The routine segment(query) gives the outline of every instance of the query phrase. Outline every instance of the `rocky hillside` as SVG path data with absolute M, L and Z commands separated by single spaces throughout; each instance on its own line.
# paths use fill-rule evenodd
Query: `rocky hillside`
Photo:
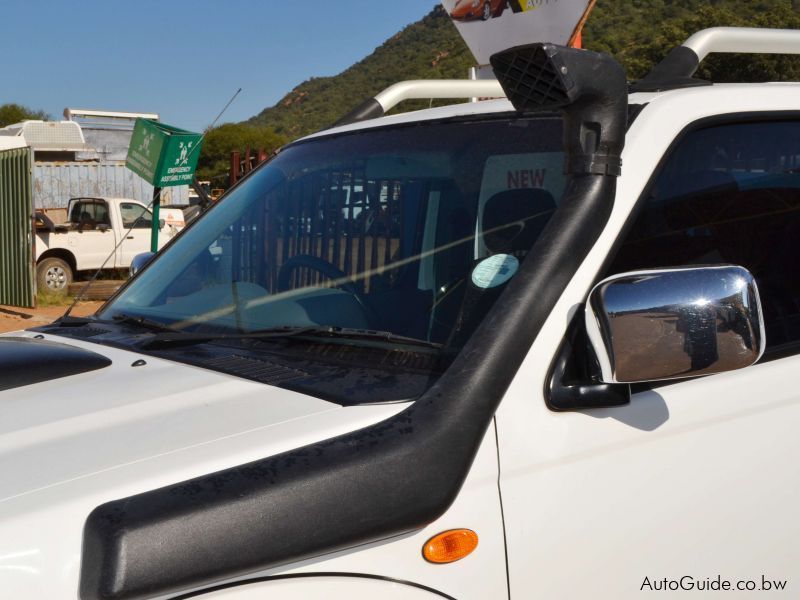
M 421 20 L 405 28 L 387 41 L 367 57 L 336 76 L 313 78 L 299 85 L 273 107 L 268 108 L 249 120 L 249 124 L 271 126 L 277 133 L 293 138 L 317 130 L 330 124 L 372 95 L 400 80 L 424 78 L 464 78 L 474 60 L 444 10 L 438 6 Z
M 474 60 L 443 9 L 438 4 L 426 17 L 402 30 L 361 61 L 336 76 L 310 79 L 289 92 L 279 103 L 247 121 L 250 125 L 271 127 L 277 133 L 290 139 L 315 131 L 332 123 L 368 97 L 397 81 L 408 79 L 465 77 Z M 733 25 L 800 28 L 800 0 L 621 0 L 598 0 L 596 8 L 588 22 L 584 37 L 585 47 L 610 52 L 625 64 L 631 78 L 640 77 L 672 47 L 700 28 L 715 25 Z M 751 80 L 800 79 L 800 64 L 796 57 L 766 57 L 746 58 L 730 55 L 709 61 L 700 75 L 718 80 Z

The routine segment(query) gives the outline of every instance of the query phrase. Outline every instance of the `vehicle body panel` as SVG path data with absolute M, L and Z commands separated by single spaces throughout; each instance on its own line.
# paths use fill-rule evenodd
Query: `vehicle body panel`
M 800 361 L 791 357 L 708 378 L 674 383 L 634 394 L 629 407 L 562 413 L 549 412 L 542 397 L 548 373 L 568 323 L 601 273 L 601 267 L 649 180 L 677 136 L 695 121 L 720 115 L 795 111 L 800 104 L 800 85 L 745 85 L 731 84 L 653 95 L 633 95 L 631 101 L 650 100 L 629 131 L 614 210 L 606 229 L 550 315 L 497 413 L 503 506 L 508 529 L 509 570 L 511 597 L 576 598 L 602 594 L 616 598 L 639 598 L 644 578 L 717 577 L 733 580 L 790 577 L 800 559 L 800 547 L 792 542 L 800 533 L 790 498 L 800 492 L 800 476 L 778 468 L 800 460 L 794 425 L 800 418 L 800 396 L 788 376 Z
M 0 393 L 0 413 L 4 429 L 0 436 L 0 457 L 5 475 L 0 503 L 0 569 L 3 573 L 4 592 L 15 598 L 64 597 L 64 590 L 77 590 L 83 525 L 90 511 L 99 504 L 247 462 L 373 424 L 405 409 L 406 403 L 342 408 L 322 400 L 159 359 L 56 336 L 46 337 L 107 355 L 115 364 L 102 370 L 27 387 L 24 395 L 17 389 Z M 433 586 L 462 598 L 506 597 L 506 582 L 502 524 L 497 485 L 497 459 L 495 437 L 492 427 L 475 461 L 469 481 L 448 514 L 425 529 L 366 547 L 330 555 L 252 576 L 314 572 L 365 573 Z M 477 551 L 454 565 L 431 565 L 420 556 L 423 544 L 437 532 L 469 526 L 481 536 Z M 146 367 L 131 367 L 136 359 L 145 359 Z M 53 386 L 59 386 L 61 398 L 52 395 Z M 115 395 L 108 390 L 126 390 Z M 87 397 L 86 389 L 97 391 Z
M 63 597 L 65 590 L 77 590 L 83 524 L 92 509 L 101 503 L 268 456 L 321 439 L 325 439 L 380 421 L 404 409 L 406 403 L 342 408 L 329 402 L 197 368 L 58 336 L 45 336 L 49 340 L 63 342 L 108 356 L 115 364 L 101 370 L 24 387 L 0 392 L 0 459 L 4 475 L 0 504 L 0 569 L 3 573 L 4 592 L 15 598 Z M 148 364 L 134 368 L 133 363 L 142 358 Z M 496 478 L 492 485 L 496 497 Z
M 398 580 L 432 588 L 450 597 L 468 600 L 499 599 L 508 597 L 505 564 L 504 528 L 497 485 L 497 459 L 495 429 L 491 426 L 477 454 L 469 476 L 460 494 L 445 515 L 419 530 L 378 542 L 297 563 L 252 574 L 239 580 L 253 580 L 263 577 L 327 573 L 365 575 Z M 426 562 L 422 556 L 422 548 L 430 538 L 442 532 L 459 528 L 470 528 L 478 534 L 479 542 L 474 552 L 465 558 L 454 563 L 438 565 Z

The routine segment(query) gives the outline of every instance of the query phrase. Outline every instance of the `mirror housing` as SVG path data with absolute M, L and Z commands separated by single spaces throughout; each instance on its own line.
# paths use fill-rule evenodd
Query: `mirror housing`
M 613 276 L 597 284 L 590 294 L 585 316 L 588 336 L 600 366 L 601 380 L 605 383 L 638 383 L 708 375 L 744 368 L 757 362 L 763 354 L 766 345 L 762 310 L 757 286 L 751 273 L 740 266 L 725 265 L 638 271 Z
M 155 255 L 154 253 L 150 252 L 145 252 L 136 255 L 132 260 L 129 269 L 129 274 L 131 278 L 135 276 L 138 272 L 144 268 L 147 264 Z

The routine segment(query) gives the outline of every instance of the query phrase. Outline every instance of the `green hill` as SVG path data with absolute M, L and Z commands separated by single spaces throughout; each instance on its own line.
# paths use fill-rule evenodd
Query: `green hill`
M 200 175 L 224 185 L 231 150 L 249 147 L 270 150 L 285 142 L 328 126 L 366 99 L 399 80 L 432 78 L 464 78 L 474 60 L 444 10 L 437 4 L 427 16 L 402 30 L 362 60 L 336 76 L 312 78 L 296 87 L 274 106 L 241 123 L 224 125 L 208 133 L 200 164 Z M 800 29 L 800 0 L 599 0 L 584 32 L 584 47 L 611 53 L 626 66 L 630 80 L 641 77 L 672 48 L 694 32 L 710 26 L 747 26 Z M 703 63 L 699 76 L 718 81 L 800 80 L 800 61 L 797 57 L 719 55 Z M 398 110 L 407 110 L 429 104 L 417 101 L 404 103 Z
M 397 81 L 420 78 L 463 78 L 474 61 L 444 10 L 438 5 L 426 17 L 402 30 L 364 59 L 336 76 L 310 79 L 295 88 L 277 104 L 249 120 L 249 124 L 270 126 L 278 132 L 291 138 L 315 131 L 330 124 L 370 96 Z M 631 78 L 640 77 L 671 48 L 685 39 L 692 32 L 711 25 L 731 25 L 800 28 L 800 0 L 599 0 L 586 28 L 584 40 L 587 48 L 611 52 L 626 65 Z M 742 62 L 741 56 L 709 62 L 702 75 L 713 75 L 716 80 L 737 79 L 783 79 L 800 76 L 796 58 L 763 58 Z
M 424 78 L 465 78 L 470 66 L 474 65 L 474 59 L 443 9 L 437 7 L 420 21 L 408 26 L 387 41 L 367 57 L 336 76 L 313 78 L 299 85 L 273 107 L 265 109 L 247 123 L 271 126 L 279 133 L 292 138 L 318 130 L 331 124 L 366 99 L 392 84 L 402 80 Z

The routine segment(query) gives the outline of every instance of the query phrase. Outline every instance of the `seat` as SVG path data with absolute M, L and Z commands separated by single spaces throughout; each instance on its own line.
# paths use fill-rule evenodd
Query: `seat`
M 109 213 L 107 207 L 102 207 L 104 208 L 99 209 L 97 213 L 97 225 L 106 225 L 110 226 L 110 222 Z
M 96 228 L 96 224 L 95 220 L 91 216 L 89 212 L 83 211 L 80 215 L 78 226 L 78 229 L 82 231 L 90 230 L 94 230 Z
M 658 268 L 676 265 L 716 263 L 722 261 L 713 227 L 727 212 L 739 193 L 739 187 L 732 175 L 725 171 L 699 170 L 671 177 L 665 174 L 661 177 L 627 238 L 624 251 L 618 253 L 611 272 L 618 273 L 644 268 Z
M 485 204 L 482 219 L 482 227 L 484 244 L 491 254 L 508 253 L 521 258 L 528 252 L 540 235 L 556 208 L 556 203 L 551 193 L 544 189 L 532 188 L 534 189 L 513 189 L 500 192 L 491 197 Z
M 514 256 L 521 262 L 536 242 L 556 209 L 556 203 L 551 193 L 545 189 L 532 188 L 507 190 L 497 193 L 486 202 L 481 220 L 483 242 L 490 255 L 508 254 Z M 473 261 L 467 275 L 464 296 L 457 321 L 448 345 L 458 347 L 462 346 L 492 306 L 506 286 L 508 282 L 485 287 L 477 287 L 473 281 L 473 270 L 487 259 L 483 256 Z

